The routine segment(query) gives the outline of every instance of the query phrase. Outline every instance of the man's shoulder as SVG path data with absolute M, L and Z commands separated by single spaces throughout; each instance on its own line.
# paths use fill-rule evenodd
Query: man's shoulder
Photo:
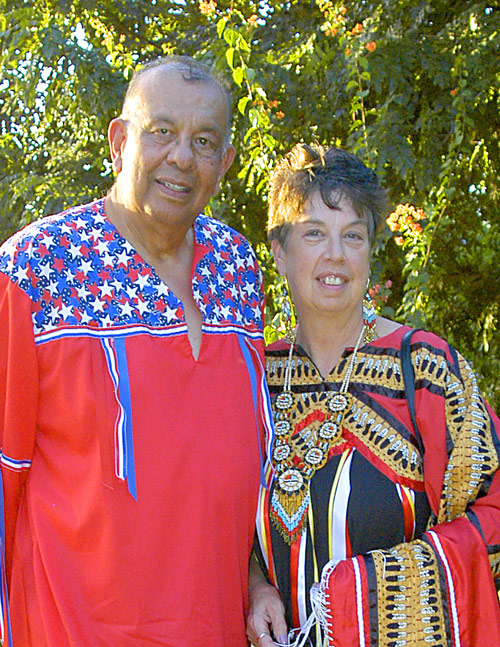
M 201 214 L 195 221 L 195 236 L 197 248 L 195 252 L 196 264 L 194 275 L 194 290 L 201 301 L 207 304 L 203 312 L 206 321 L 217 323 L 221 321 L 232 321 L 262 328 L 262 313 L 263 297 L 262 274 L 255 254 L 247 240 L 235 230 L 227 224 Z
M 232 227 L 222 221 L 201 213 L 195 221 L 196 237 L 198 242 L 210 245 L 231 244 L 247 248 L 252 251 L 251 245 L 244 236 Z
M 0 249 L 3 252 L 8 249 L 23 249 L 39 240 L 56 236 L 87 226 L 103 215 L 103 198 L 87 204 L 70 207 L 58 213 L 42 217 L 28 224 L 18 231 L 5 242 Z

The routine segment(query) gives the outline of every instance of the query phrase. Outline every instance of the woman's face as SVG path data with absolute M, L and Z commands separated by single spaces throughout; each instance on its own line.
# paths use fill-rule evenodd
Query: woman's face
M 299 321 L 310 315 L 331 314 L 353 315 L 360 311 L 369 273 L 370 246 L 366 222 L 358 217 L 348 200 L 341 200 L 338 209 L 331 209 L 325 205 L 318 192 L 306 204 L 300 221 L 292 225 L 285 250 L 278 241 L 272 241 L 272 248 L 276 264 L 280 274 L 287 277 L 293 297 Z

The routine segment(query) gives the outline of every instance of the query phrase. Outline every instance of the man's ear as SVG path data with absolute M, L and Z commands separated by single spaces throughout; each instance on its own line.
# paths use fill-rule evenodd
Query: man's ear
M 235 147 L 231 144 L 229 144 L 224 153 L 221 159 L 220 170 L 216 185 L 214 189 L 213 195 L 217 194 L 220 188 L 220 184 L 223 178 L 231 166 L 235 158 L 236 152 Z
M 121 118 L 113 118 L 109 124 L 108 129 L 108 139 L 113 171 L 117 174 L 122 170 L 122 152 L 127 136 L 127 126 L 126 121 Z
M 275 262 L 277 268 L 281 276 L 286 277 L 286 272 L 285 251 L 282 245 L 276 238 L 271 241 L 271 248 Z

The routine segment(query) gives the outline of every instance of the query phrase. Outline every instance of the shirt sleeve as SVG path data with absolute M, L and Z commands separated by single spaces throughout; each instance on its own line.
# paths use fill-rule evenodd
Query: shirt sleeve
M 426 489 L 433 512 L 427 531 L 420 538 L 396 546 L 389 550 L 378 550 L 325 566 L 318 591 L 324 615 L 323 624 L 331 646 L 344 647 L 354 645 L 406 645 L 435 644 L 500 647 L 500 611 L 493 577 L 499 573 L 500 545 L 500 523 L 499 420 L 480 394 L 475 375 L 467 361 L 453 349 L 447 348 L 443 356 L 445 368 L 440 378 L 442 385 L 442 410 L 437 417 L 435 408 L 425 409 L 424 390 L 437 389 L 416 366 L 416 400 L 417 418 L 425 449 L 424 470 Z
M 1 465 L 4 493 L 6 569 L 9 582 L 12 559 L 12 549 L 18 509 L 31 461 L 35 439 L 38 393 L 38 375 L 37 358 L 31 314 L 32 302 L 29 296 L 6 274 L 0 272 L 0 429 Z

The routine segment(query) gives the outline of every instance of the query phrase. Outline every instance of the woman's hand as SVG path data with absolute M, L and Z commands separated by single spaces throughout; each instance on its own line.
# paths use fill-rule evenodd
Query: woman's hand
M 247 625 L 247 636 L 253 646 L 258 647 L 274 647 L 273 634 L 279 644 L 287 644 L 287 629 L 284 612 L 284 607 L 279 594 L 275 587 L 266 581 L 256 561 L 252 560 L 250 571 L 249 599 L 250 607 Z

